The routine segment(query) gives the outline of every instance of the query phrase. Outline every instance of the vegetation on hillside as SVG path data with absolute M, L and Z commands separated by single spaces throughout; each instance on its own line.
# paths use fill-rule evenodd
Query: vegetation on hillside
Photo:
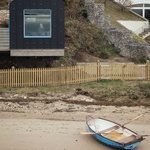
M 74 56 L 79 52 L 87 52 L 87 53 L 97 57 L 107 59 L 114 56 L 118 55 L 113 46 L 109 43 L 108 42 L 103 33 L 97 28 L 93 25 L 91 25 L 87 18 L 87 14 L 85 8 L 84 9 L 84 4 L 85 0 L 64 0 L 65 4 L 66 4 L 65 17 L 65 56 L 60 58 L 58 62 L 62 64 L 69 65 L 71 65 L 75 63 L 76 59 Z
M 69 7 L 66 8 L 66 18 L 65 22 L 66 36 L 66 56 L 73 56 L 76 52 L 81 51 L 89 53 L 97 57 L 104 58 L 108 58 L 112 56 L 117 55 L 114 48 L 111 44 L 109 44 L 107 40 L 101 31 L 93 25 L 91 25 L 87 18 L 87 16 L 86 11 L 81 3 L 76 1 L 72 1 L 69 6 Z
M 61 58 L 63 64 L 66 60 L 70 60 L 67 58 L 72 58 L 78 51 L 82 51 L 98 57 L 101 58 L 108 59 L 117 55 L 118 55 L 116 52 L 114 46 L 109 43 L 105 37 L 102 32 L 93 25 L 90 24 L 87 18 L 86 9 L 85 11 L 84 4 L 85 0 L 64 0 L 67 7 L 66 8 L 66 19 L 65 23 L 66 31 L 66 44 L 65 57 Z M 117 22 L 117 20 L 139 20 L 139 21 L 143 20 L 142 18 L 137 16 L 133 14 L 128 10 L 126 9 L 123 11 L 121 11 L 120 6 L 110 0 L 108 0 L 106 4 L 104 0 L 95 0 L 95 2 L 105 3 L 105 10 L 106 14 L 110 15 L 111 22 L 112 26 L 113 26 L 120 29 L 125 29 L 125 27 L 124 27 Z M 145 43 L 145 41 L 134 34 L 133 35 L 133 40 L 136 42 Z

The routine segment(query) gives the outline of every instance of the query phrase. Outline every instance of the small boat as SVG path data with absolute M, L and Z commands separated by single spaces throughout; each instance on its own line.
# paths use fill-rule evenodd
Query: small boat
M 86 123 L 89 131 L 90 131 L 89 133 L 93 135 L 97 140 L 103 143 L 108 146 L 110 146 L 114 148 L 125 150 L 131 150 L 138 146 L 141 142 L 143 140 L 144 140 L 143 136 L 138 134 L 131 130 L 127 128 L 122 125 L 106 119 L 101 118 L 95 119 L 94 118 L 90 116 L 86 116 Z

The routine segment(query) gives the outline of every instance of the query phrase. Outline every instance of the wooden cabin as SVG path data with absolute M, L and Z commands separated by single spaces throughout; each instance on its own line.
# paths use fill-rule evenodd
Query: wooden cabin
M 13 56 L 64 56 L 64 42 L 65 44 L 64 35 L 64 9 L 65 5 L 63 1 L 61 0 L 13 0 L 10 4 L 10 16 L 9 20 L 10 24 L 9 28 L 10 32 L 10 55 Z

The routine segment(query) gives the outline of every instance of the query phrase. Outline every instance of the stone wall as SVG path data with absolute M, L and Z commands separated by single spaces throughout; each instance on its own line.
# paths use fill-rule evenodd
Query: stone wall
M 104 12 L 104 4 L 96 3 L 95 4 L 94 0 L 85 0 L 85 7 L 87 11 L 88 15 L 88 18 L 91 23 L 96 25 L 99 29 L 103 31 L 104 34 L 110 43 L 114 45 L 116 49 L 122 56 L 134 59 L 150 59 L 150 45 L 148 44 L 141 44 L 133 42 L 132 35 L 132 31 L 128 30 L 119 30 L 111 26 L 110 21 L 110 16 L 106 15 Z

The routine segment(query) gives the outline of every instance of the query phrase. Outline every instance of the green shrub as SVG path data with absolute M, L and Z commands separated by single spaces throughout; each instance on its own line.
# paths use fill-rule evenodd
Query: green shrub
M 145 98 L 150 98 L 150 92 L 145 92 L 147 93 L 144 93 Z
M 129 99 L 138 100 L 139 98 L 136 94 L 132 93 L 129 94 Z

